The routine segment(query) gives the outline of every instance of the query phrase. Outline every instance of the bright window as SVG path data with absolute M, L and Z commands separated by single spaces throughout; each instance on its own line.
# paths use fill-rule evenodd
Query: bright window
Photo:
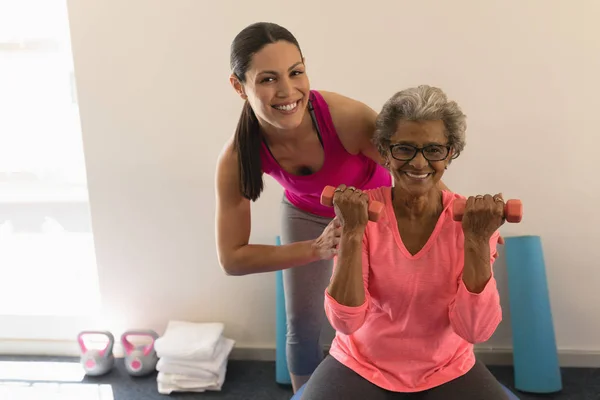
M 94 247 L 88 202 L 86 174 L 70 40 L 66 0 L 0 0 L 0 316 L 67 317 L 90 315 L 99 308 L 99 295 Z

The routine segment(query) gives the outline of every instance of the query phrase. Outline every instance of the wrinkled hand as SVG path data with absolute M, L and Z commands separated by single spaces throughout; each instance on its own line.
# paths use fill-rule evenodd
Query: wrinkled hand
M 360 190 L 353 187 L 348 187 L 342 184 L 335 189 L 333 201 L 335 212 L 340 221 L 341 225 L 345 231 L 358 230 L 364 230 L 369 220 L 368 217 L 368 195 Z
M 342 228 L 339 219 L 336 217 L 328 224 L 320 236 L 313 242 L 313 249 L 319 258 L 320 259 L 325 260 L 332 259 L 337 253 L 338 245 L 339 245 Z
M 505 204 L 501 194 L 497 194 L 493 196 L 486 194 L 487 195 L 472 196 L 467 199 L 462 222 L 463 231 L 466 237 L 484 240 L 489 240 L 496 230 L 497 230 L 505 223 L 504 212 Z M 500 236 L 499 243 L 503 245 L 504 241 Z

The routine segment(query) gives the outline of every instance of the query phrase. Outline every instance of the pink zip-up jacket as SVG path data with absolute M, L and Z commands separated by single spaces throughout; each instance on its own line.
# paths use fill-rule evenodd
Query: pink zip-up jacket
M 362 261 L 365 303 L 357 307 L 349 307 L 340 304 L 325 291 L 325 309 L 327 317 L 336 331 L 330 355 L 372 383 L 390 391 L 405 392 L 418 392 L 443 384 L 468 372 L 475 362 L 473 345 L 489 339 L 503 318 L 494 273 L 481 293 L 469 292 L 461 279 L 464 265 L 464 238 L 461 223 L 452 220 L 452 202 L 462 197 L 447 191 L 443 192 L 444 209 L 427 243 L 417 254 L 411 255 L 402 243 L 392 205 L 390 186 L 368 191 L 370 200 L 384 202 L 385 208 L 378 222 L 368 222 L 363 239 Z M 490 269 L 497 257 L 496 246 L 500 232 L 495 232 L 490 241 Z M 337 259 L 334 264 L 337 269 Z

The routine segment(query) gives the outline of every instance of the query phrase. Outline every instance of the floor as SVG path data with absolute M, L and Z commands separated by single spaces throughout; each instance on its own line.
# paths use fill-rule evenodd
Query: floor
M 82 377 L 77 358 L 35 357 L 37 358 L 0 356 L 0 399 L 5 400 L 151 400 L 167 399 L 234 400 L 289 400 L 292 395 L 291 387 L 274 382 L 275 366 L 273 362 L 229 360 L 226 380 L 222 392 L 188 393 L 181 393 L 165 396 L 157 393 L 155 374 L 142 378 L 132 378 L 125 371 L 121 360 L 117 360 L 115 367 L 109 374 L 98 378 Z M 563 369 L 563 392 L 550 395 L 529 395 L 517 393 L 518 397 L 523 400 L 546 399 L 567 400 L 600 400 L 600 369 Z M 512 389 L 513 377 L 511 367 L 491 367 L 490 371 L 506 386 Z

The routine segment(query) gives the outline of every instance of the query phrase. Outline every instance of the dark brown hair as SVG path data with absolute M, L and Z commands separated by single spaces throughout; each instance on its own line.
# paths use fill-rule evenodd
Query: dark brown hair
M 234 142 L 234 151 L 237 151 L 240 177 L 240 190 L 244 197 L 253 201 L 257 200 L 264 187 L 260 154 L 262 137 L 258 120 L 247 100 L 244 105 L 237 125 Z M 238 33 L 231 44 L 230 55 L 230 66 L 237 79 L 243 84 L 246 80 L 246 73 L 251 63 L 253 55 L 269 44 L 279 41 L 286 41 L 296 46 L 301 53 L 300 47 L 295 37 L 286 29 L 274 23 L 258 22 L 248 26 Z

